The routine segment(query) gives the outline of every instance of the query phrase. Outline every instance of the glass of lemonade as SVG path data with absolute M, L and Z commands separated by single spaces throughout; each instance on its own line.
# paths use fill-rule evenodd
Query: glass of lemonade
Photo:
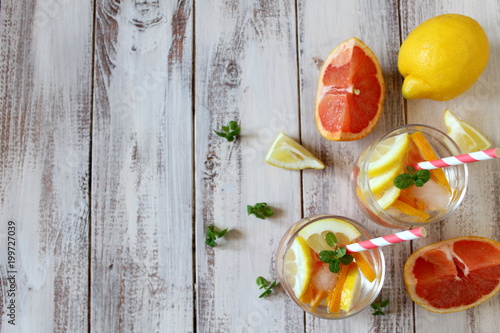
M 328 232 L 334 233 L 338 242 L 336 248 L 349 244 L 374 238 L 368 231 L 358 223 L 346 217 L 331 215 L 319 215 L 303 219 L 292 225 L 281 240 L 277 253 L 277 270 L 279 279 L 285 291 L 301 309 L 315 316 L 326 319 L 341 319 L 357 314 L 371 304 L 378 295 L 383 285 L 385 274 L 385 263 L 382 251 L 378 248 L 352 254 L 354 260 L 349 264 L 340 264 L 340 271 L 334 274 L 330 269 L 330 264 L 324 262 L 319 259 L 319 252 L 324 251 L 330 251 L 334 249 L 326 240 Z
M 426 160 L 432 160 L 461 154 L 461 150 L 451 138 L 438 129 L 425 125 L 404 125 L 393 130 L 374 142 L 361 153 L 352 172 L 352 180 L 356 198 L 363 211 L 374 221 L 383 226 L 391 228 L 406 228 L 423 225 L 440 221 L 450 215 L 459 205 L 463 199 L 467 189 L 468 171 L 466 165 L 452 166 L 438 169 L 430 170 L 430 180 L 422 186 L 412 185 L 405 189 L 400 189 L 394 185 L 394 180 L 399 174 L 406 173 L 413 174 L 414 170 L 407 170 L 407 166 Z

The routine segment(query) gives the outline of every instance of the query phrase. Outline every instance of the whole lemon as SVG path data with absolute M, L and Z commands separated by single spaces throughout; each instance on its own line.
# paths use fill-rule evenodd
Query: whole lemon
M 456 97 L 470 88 L 477 80 L 486 67 L 489 56 L 489 43 L 485 32 L 478 22 L 467 16 L 456 14 L 443 14 L 430 19 L 417 26 L 408 36 L 401 46 L 398 57 L 398 68 L 404 79 L 402 90 L 403 96 L 408 99 L 423 98 L 440 101 L 445 101 Z

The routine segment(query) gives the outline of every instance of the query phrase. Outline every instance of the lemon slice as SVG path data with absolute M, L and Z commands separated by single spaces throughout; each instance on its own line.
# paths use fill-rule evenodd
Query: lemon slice
M 342 290 L 340 305 L 340 309 L 346 312 L 349 312 L 354 304 L 356 303 L 360 295 L 360 285 L 361 277 L 356 263 L 352 263 L 349 267 L 343 289 Z
M 410 142 L 408 133 L 404 133 L 399 135 L 388 138 L 378 144 L 373 151 L 371 155 L 368 170 L 369 177 L 378 176 L 394 167 L 394 163 L 398 162 L 401 163 L 407 152 Z
M 484 135 L 471 125 L 465 121 L 461 120 L 448 109 L 446 109 L 443 116 L 444 122 L 446 127 L 448 131 L 447 133 L 457 144 L 461 149 L 463 153 L 468 153 L 476 151 L 483 150 L 490 148 L 492 144 Z
M 312 264 L 313 262 L 310 250 L 305 240 L 297 235 L 292 244 L 285 254 L 284 265 L 285 277 L 288 283 L 292 288 L 297 298 L 300 298 L 308 287 L 312 274 Z
M 339 245 L 345 245 L 350 243 L 361 235 L 359 231 L 351 224 L 342 220 L 330 218 L 320 220 L 310 224 L 298 232 L 300 236 L 305 239 L 308 245 L 317 253 L 321 252 L 323 250 L 329 250 L 333 249 L 326 243 L 325 235 L 329 232 L 334 233 L 337 237 Z
M 265 161 L 269 164 L 278 167 L 295 170 L 310 168 L 317 169 L 324 169 L 325 166 L 323 162 L 318 159 L 309 151 L 297 142 L 282 132 L 280 132 L 273 143 L 266 156 Z
M 370 189 L 374 195 L 382 192 L 388 188 L 393 184 L 394 180 L 398 175 L 402 173 L 403 167 L 402 159 L 399 163 L 396 162 L 391 169 L 379 175 L 369 179 L 369 183 Z
M 375 196 L 377 202 L 382 209 L 385 210 L 391 206 L 398 198 L 400 194 L 401 190 L 393 185 L 392 185 L 381 194 Z

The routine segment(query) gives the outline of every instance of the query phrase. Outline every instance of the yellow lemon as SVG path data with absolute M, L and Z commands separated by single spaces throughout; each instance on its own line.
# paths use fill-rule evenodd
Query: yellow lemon
M 448 109 L 446 109 L 443 116 L 445 125 L 448 131 L 447 133 L 459 146 L 463 153 L 468 153 L 476 151 L 483 150 L 490 148 L 493 144 L 481 132 L 465 121 L 461 120 Z
M 285 276 L 289 284 L 292 288 L 296 296 L 300 298 L 308 287 L 312 272 L 313 259 L 309 247 L 304 239 L 300 237 L 296 237 L 285 255 L 284 263 L 285 271 Z
M 402 90 L 404 98 L 415 99 L 422 98 L 440 101 L 445 101 L 454 98 L 468 90 L 477 80 L 486 67 L 489 56 L 489 43 L 485 32 L 478 22 L 467 16 L 456 14 L 443 14 L 430 19 L 417 26 L 408 36 L 401 46 L 398 57 L 398 68 L 404 79 Z
M 273 143 L 265 158 L 265 162 L 274 166 L 294 170 L 299 170 L 308 168 L 319 169 L 324 169 L 325 167 L 324 163 L 316 157 L 304 147 L 288 136 L 283 132 L 280 132 Z
M 410 143 L 409 135 L 406 132 L 386 139 L 379 143 L 374 149 L 370 157 L 368 172 L 370 178 L 383 174 L 393 169 L 396 163 L 401 164 L 408 150 Z
M 299 232 L 299 236 L 305 239 L 308 246 L 312 248 L 317 253 L 323 250 L 331 250 L 331 246 L 327 245 L 325 238 L 326 234 L 330 232 L 334 233 L 337 237 L 339 245 L 344 245 L 349 244 L 354 240 L 361 236 L 360 232 L 351 224 L 342 220 L 331 218 L 326 218 L 310 224 L 300 231 Z

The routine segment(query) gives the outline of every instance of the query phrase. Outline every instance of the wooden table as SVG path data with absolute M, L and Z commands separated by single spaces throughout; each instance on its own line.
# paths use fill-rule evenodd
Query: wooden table
M 477 3 L 470 1 L 298 1 L 80 0 L 1 0 L 0 5 L 0 156 L 0 220 L 1 332 L 479 332 L 496 332 L 500 315 L 500 295 L 471 310 L 445 315 L 431 313 L 414 304 L 406 293 L 401 270 L 410 252 L 427 244 L 457 236 L 476 235 L 500 240 L 499 207 L 499 164 L 493 161 L 470 165 L 468 194 L 459 209 L 447 221 L 429 227 L 429 238 L 383 249 L 387 262 L 387 278 L 379 299 L 391 299 L 387 315 L 374 317 L 369 309 L 350 319 L 339 321 L 319 320 L 300 311 L 279 286 L 268 298 L 260 299 L 255 279 L 260 276 L 276 280 L 275 253 L 281 237 L 290 225 L 302 217 L 320 213 L 340 214 L 360 221 L 377 236 L 391 232 L 366 219 L 351 196 L 350 172 L 357 155 L 373 140 L 394 127 L 407 123 L 425 123 L 443 129 L 442 112 L 447 108 L 485 133 L 495 145 L 499 145 L 500 63 L 500 4 L 493 0 Z M 396 67 L 399 45 L 413 28 L 430 17 L 451 11 L 473 17 L 485 28 L 492 46 L 487 70 L 470 90 L 449 102 L 405 101 L 400 92 L 402 80 Z M 383 66 L 387 89 L 384 113 L 374 131 L 362 140 L 351 142 L 328 142 L 315 129 L 313 110 L 320 63 L 336 45 L 355 35 L 371 47 Z M 268 166 L 263 158 L 279 130 L 298 140 L 328 165 L 324 170 L 291 171 Z M 233 119 L 241 123 L 241 136 L 231 144 L 212 132 Z M 246 205 L 265 201 L 277 211 L 271 219 L 259 220 L 246 214 Z M 205 226 L 213 224 L 230 230 L 214 249 L 205 245 Z M 9 257 L 8 237 L 16 241 Z

